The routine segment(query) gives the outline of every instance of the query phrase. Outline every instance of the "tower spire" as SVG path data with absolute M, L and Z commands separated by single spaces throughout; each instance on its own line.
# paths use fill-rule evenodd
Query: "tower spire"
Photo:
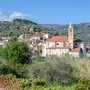
M 72 22 L 70 20 L 70 24 L 69 27 L 72 27 Z
M 68 40 L 70 48 L 73 49 L 73 44 L 74 32 L 73 27 L 71 22 L 70 20 L 70 24 L 68 30 Z

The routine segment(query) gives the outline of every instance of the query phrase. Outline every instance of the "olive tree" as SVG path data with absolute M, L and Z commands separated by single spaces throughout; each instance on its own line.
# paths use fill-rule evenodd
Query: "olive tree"
M 30 55 L 31 57 L 30 52 L 28 47 L 25 43 L 21 42 L 11 42 L 9 43 L 8 43 L 4 50 L 4 58 L 7 59 L 8 62 L 17 63 L 26 64 L 24 63 L 29 63 L 30 59 Z

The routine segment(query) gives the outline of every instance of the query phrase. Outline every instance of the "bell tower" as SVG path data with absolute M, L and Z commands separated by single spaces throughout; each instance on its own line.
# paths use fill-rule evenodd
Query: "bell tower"
M 74 32 L 73 27 L 71 21 L 68 29 L 68 40 L 70 49 L 73 49 L 73 44 Z

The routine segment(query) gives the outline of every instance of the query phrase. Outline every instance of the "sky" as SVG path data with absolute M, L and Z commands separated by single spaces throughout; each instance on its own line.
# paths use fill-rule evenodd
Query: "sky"
M 40 24 L 69 24 L 69 23 L 71 20 L 73 24 L 76 24 L 86 22 L 90 22 L 90 0 L 1 0 L 0 3 L 0 20 L 3 21 L 11 21 L 16 18 L 20 18 L 27 19 L 31 20 Z

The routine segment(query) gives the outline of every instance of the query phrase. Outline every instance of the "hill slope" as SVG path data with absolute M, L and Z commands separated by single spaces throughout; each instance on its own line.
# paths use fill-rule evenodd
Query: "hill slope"
M 21 19 L 14 19 L 12 22 L 6 21 L 1 22 L 0 20 L 0 37 L 3 36 L 12 36 L 10 37 L 15 36 L 19 36 L 21 34 L 26 33 L 24 34 L 29 33 L 30 33 L 30 27 L 34 27 L 35 29 L 35 31 L 40 31 L 44 29 L 45 29 L 45 28 L 41 26 L 36 23 L 29 20 Z

